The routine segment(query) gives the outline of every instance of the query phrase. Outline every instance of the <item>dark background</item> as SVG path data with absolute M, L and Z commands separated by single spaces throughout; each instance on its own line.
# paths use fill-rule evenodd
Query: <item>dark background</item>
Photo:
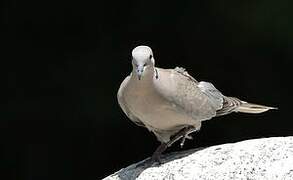
M 231 0 L 218 1 L 212 0 L 167 1 L 147 0 L 117 1 L 32 1 L 10 0 L 1 3 L 1 31 L 0 35 L 1 51 L 1 83 L 0 140 L 1 144 L 0 155 L 1 176 L 6 176 L 5 180 L 10 179 L 100 179 L 126 166 L 150 156 L 159 144 L 154 136 L 146 130 L 131 123 L 119 108 L 116 98 L 116 94 L 121 82 L 131 71 L 130 59 L 132 48 L 142 44 L 152 46 L 157 66 L 167 68 L 184 67 L 198 80 L 210 81 L 226 95 L 236 96 L 244 100 L 279 107 L 279 111 L 271 111 L 260 115 L 234 114 L 204 122 L 201 132 L 195 134 L 195 140 L 187 142 L 184 149 L 234 142 L 254 138 L 292 135 L 293 124 L 290 111 L 292 106 L 290 85 L 292 70 L 293 20 L 292 3 L 288 0 L 243 0 L 239 1 Z M 168 151 L 180 150 L 177 144 Z

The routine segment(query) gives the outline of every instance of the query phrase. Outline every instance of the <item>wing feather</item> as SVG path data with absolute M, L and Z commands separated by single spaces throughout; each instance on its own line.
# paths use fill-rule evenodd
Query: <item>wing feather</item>
M 207 96 L 212 106 L 217 110 L 221 109 L 223 106 L 223 101 L 224 101 L 223 97 L 224 97 L 222 93 L 218 90 L 216 89 L 212 83 L 202 81 L 200 82 L 199 82 L 198 86 L 203 93 Z
M 167 99 L 168 99 L 170 103 L 176 105 L 177 110 L 188 114 L 194 119 L 197 120 L 205 120 L 210 119 L 216 115 L 216 111 L 222 107 L 223 100 L 222 95 L 211 83 L 203 82 L 199 82 L 194 79 L 185 69 L 176 67 L 178 68 L 172 69 L 163 69 L 157 68 L 159 72 L 158 73 L 159 75 L 158 82 L 156 82 L 156 86 L 159 93 Z

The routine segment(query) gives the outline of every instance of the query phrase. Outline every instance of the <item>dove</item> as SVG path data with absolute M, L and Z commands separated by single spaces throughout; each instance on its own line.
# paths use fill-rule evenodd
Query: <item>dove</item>
M 192 139 L 190 133 L 200 130 L 202 121 L 209 120 L 215 117 L 229 114 L 233 112 L 250 113 L 260 113 L 277 108 L 247 102 L 234 97 L 224 96 L 211 82 L 198 81 L 190 75 L 184 68 L 178 67 L 171 69 L 164 69 L 155 66 L 155 61 L 152 49 L 147 46 L 142 45 L 134 48 L 132 52 L 132 72 L 125 78 L 121 84 L 117 94 L 118 102 L 123 111 L 132 122 L 139 126 L 145 127 L 156 136 L 157 140 L 161 142 L 160 146 L 157 148 L 151 157 L 151 161 L 161 162 L 160 155 L 175 142 L 181 139 L 180 145 L 183 146 L 186 139 Z

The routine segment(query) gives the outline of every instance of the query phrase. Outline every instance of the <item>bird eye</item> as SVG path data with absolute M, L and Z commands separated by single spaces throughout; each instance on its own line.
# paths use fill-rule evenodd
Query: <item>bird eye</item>
M 150 59 L 154 56 L 150 55 L 149 58 Z
M 148 64 L 146 63 L 142 66 L 146 66 Z

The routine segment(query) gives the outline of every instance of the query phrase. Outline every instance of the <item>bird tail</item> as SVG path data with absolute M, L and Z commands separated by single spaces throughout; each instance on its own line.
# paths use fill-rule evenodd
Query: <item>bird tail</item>
M 216 116 L 220 116 L 228 114 L 233 112 L 250 113 L 260 113 L 265 112 L 272 109 L 277 109 L 279 108 L 255 104 L 246 102 L 234 97 L 230 97 L 224 96 L 224 98 L 223 107 L 216 112 Z
M 242 101 L 242 103 L 236 108 L 235 108 L 234 112 L 251 113 L 262 113 L 272 109 L 277 109 L 279 108 L 273 107 L 272 107 L 261 105 L 256 104 L 252 103 L 250 103 Z

